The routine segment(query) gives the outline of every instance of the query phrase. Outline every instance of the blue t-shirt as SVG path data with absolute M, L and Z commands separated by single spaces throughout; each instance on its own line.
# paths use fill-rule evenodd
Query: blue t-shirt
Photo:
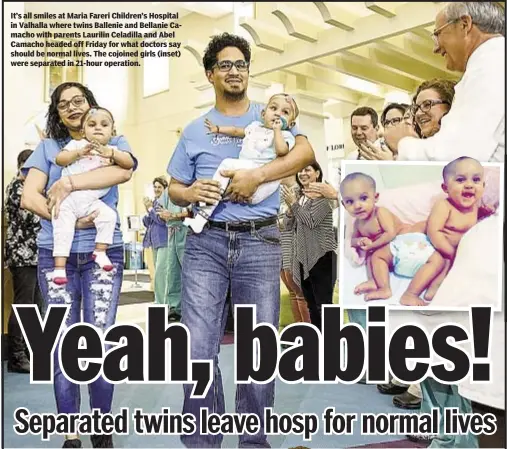
M 254 121 L 262 121 L 261 113 L 264 107 L 262 104 L 251 102 L 249 109 L 246 113 L 240 116 L 227 116 L 222 114 L 214 107 L 207 113 L 191 122 L 183 131 L 177 146 L 167 168 L 169 175 L 184 184 L 189 185 L 199 179 L 211 179 L 222 161 L 227 158 L 238 158 L 243 139 L 222 134 L 207 134 L 208 130 L 204 123 L 206 118 L 216 125 L 221 126 L 233 126 L 245 128 Z M 265 218 L 277 215 L 280 206 L 279 189 L 263 201 L 255 205 L 235 203 L 228 201 L 221 201 L 210 218 L 215 221 L 245 221 Z M 295 126 L 290 130 L 294 136 L 301 134 Z
M 26 175 L 30 168 L 35 168 L 43 172 L 48 176 L 48 181 L 45 189 L 46 193 L 54 183 L 61 178 L 62 167 L 57 165 L 55 161 L 57 155 L 61 150 L 71 139 L 69 138 L 59 142 L 53 139 L 43 139 L 29 158 L 25 163 L 22 169 L 23 174 Z M 71 253 L 80 253 L 91 252 L 95 249 L 96 227 L 84 229 L 75 229 L 75 233 L 71 249 Z M 118 186 L 112 186 L 106 195 L 101 198 L 104 203 L 109 206 L 117 212 L 117 218 L 112 245 L 109 247 L 120 246 L 123 244 L 119 215 L 116 209 L 118 201 Z M 38 234 L 37 241 L 38 248 L 53 250 L 53 230 L 51 221 L 45 219 L 41 219 L 41 229 Z M 119 150 L 128 152 L 132 154 L 131 149 L 125 137 L 121 136 L 116 136 L 111 138 L 108 144 L 116 146 Z M 134 162 L 134 170 L 136 170 L 138 164 L 136 158 L 132 155 Z

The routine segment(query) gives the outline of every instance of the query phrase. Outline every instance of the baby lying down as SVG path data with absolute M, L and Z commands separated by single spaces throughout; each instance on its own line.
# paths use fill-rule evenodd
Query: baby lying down
M 444 166 L 442 187 L 447 196 L 434 205 L 427 220 L 411 225 L 404 223 L 394 214 L 385 208 L 376 206 L 378 196 L 374 179 L 364 173 L 353 173 L 344 178 L 340 186 L 343 205 L 349 214 L 356 218 L 351 243 L 352 247 L 365 251 L 368 280 L 358 285 L 354 290 L 354 294 L 365 294 L 364 300 L 387 299 L 392 296 L 389 279 L 389 271 L 412 280 L 400 300 L 401 305 L 427 305 L 427 301 L 431 301 L 453 263 L 457 247 L 463 235 L 481 219 L 493 213 L 493 209 L 479 206 L 484 192 L 484 170 L 480 163 L 473 158 L 461 157 Z M 419 297 L 425 290 L 424 301 Z

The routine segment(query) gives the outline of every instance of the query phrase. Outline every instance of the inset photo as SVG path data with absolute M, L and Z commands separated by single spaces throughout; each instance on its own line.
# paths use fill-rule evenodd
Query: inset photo
M 342 161 L 340 187 L 340 232 L 339 297 L 344 308 L 360 309 L 373 305 L 383 305 L 399 309 L 466 310 L 472 305 L 492 306 L 495 311 L 501 311 L 502 292 L 504 191 L 503 166 L 498 163 L 482 163 L 470 157 L 461 157 L 449 162 L 416 162 Z M 467 294 L 456 297 L 452 292 L 461 289 L 463 283 L 467 283 Z

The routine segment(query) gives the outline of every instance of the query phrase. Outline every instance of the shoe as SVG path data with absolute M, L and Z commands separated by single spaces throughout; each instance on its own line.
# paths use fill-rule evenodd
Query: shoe
M 409 388 L 408 384 L 407 386 L 402 386 L 396 385 L 390 382 L 387 384 L 378 384 L 377 387 L 380 393 L 384 394 L 393 395 L 399 395 L 405 392 Z
M 92 444 L 93 449 L 94 448 L 114 448 L 113 443 L 112 435 L 105 435 L 97 434 L 95 435 L 91 435 L 90 439 Z
M 414 443 L 420 444 L 424 444 L 425 446 L 423 447 L 428 447 L 436 436 L 437 435 L 417 434 L 415 435 L 406 435 L 406 438 L 410 441 Z
M 26 354 L 26 344 L 23 337 L 8 337 L 8 351 L 9 355 L 8 359 L 7 368 L 8 372 L 17 373 L 30 373 L 30 362 Z
M 422 400 L 419 398 L 413 395 L 406 390 L 403 394 L 397 395 L 393 397 L 393 405 L 399 408 L 408 409 L 420 409 Z
M 82 443 L 80 439 L 66 439 L 62 447 L 63 448 L 82 448 Z
M 176 312 L 172 311 L 169 313 L 168 320 L 170 322 L 180 322 L 181 320 L 181 315 Z

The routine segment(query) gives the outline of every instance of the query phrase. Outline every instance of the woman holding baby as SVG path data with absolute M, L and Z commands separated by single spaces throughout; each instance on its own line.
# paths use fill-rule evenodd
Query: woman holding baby
M 123 242 L 117 210 L 118 196 L 118 185 L 128 181 L 137 167 L 137 162 L 125 137 L 113 134 L 108 143 L 114 148 L 113 153 L 99 153 L 111 163 L 87 172 L 62 177 L 62 167 L 56 164 L 56 158 L 71 140 L 81 141 L 84 137 L 82 119 L 87 116 L 91 108 L 98 108 L 98 104 L 92 92 L 80 83 L 67 82 L 58 86 L 52 94 L 47 116 L 46 139 L 42 140 L 22 169 L 26 177 L 21 206 L 40 216 L 42 227 L 37 239 L 39 263 L 38 268 L 39 285 L 46 305 L 69 305 L 65 327 L 81 322 L 81 308 L 84 321 L 105 330 L 111 327 L 115 322 L 123 274 L 124 260 Z M 56 284 L 52 276 L 55 266 L 53 250 L 55 243 L 52 226 L 52 216 L 57 215 L 62 203 L 72 192 L 93 191 L 99 189 L 108 189 L 106 194 L 99 199 L 117 214 L 111 243 L 107 245 L 106 255 L 111 264 L 111 270 L 104 271 L 93 256 L 97 232 L 94 222 L 98 213 L 94 212 L 77 220 L 70 250 L 65 266 L 67 282 L 63 284 Z M 54 389 L 58 413 L 80 413 L 80 385 L 72 382 L 62 373 L 56 347 L 54 365 Z M 113 397 L 114 385 L 100 377 L 89 385 L 90 408 L 99 408 L 102 413 L 110 413 Z M 92 447 L 113 447 L 112 435 L 91 435 Z M 83 447 L 78 435 L 67 435 L 63 447 Z M 122 168 L 115 160 L 131 159 L 131 169 Z M 115 129 L 112 117 L 100 119 L 106 122 L 110 120 L 106 125 Z

